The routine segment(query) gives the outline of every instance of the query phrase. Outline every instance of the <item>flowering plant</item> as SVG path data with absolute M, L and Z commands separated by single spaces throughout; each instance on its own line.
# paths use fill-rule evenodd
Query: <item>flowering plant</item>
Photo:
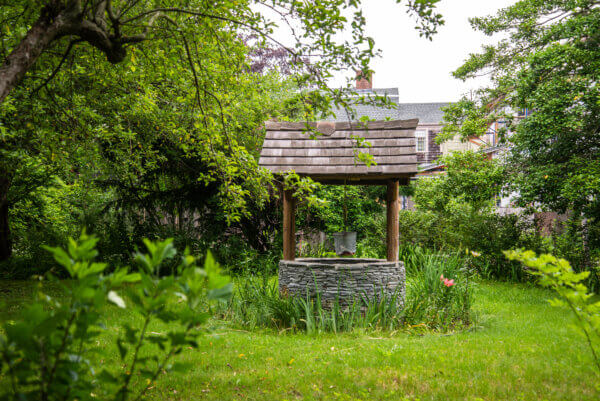
M 440 277 L 440 281 L 442 281 L 445 286 L 449 288 L 455 285 L 455 283 L 454 279 L 449 279 L 444 277 L 443 274 Z

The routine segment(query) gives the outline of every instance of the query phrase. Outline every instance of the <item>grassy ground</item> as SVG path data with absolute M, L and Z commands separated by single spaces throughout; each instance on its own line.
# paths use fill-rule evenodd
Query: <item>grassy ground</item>
M 431 334 L 419 336 L 402 333 L 362 333 L 310 336 L 286 333 L 238 331 L 223 325 L 203 338 L 199 350 L 190 350 L 180 355 L 181 360 L 192 362 L 195 367 L 185 374 L 160 378 L 150 393 L 151 398 L 158 400 L 301 400 L 442 400 L 455 399 L 480 400 L 599 400 L 598 376 L 592 368 L 590 356 L 582 340 L 570 326 L 571 318 L 567 311 L 550 307 L 546 301 L 553 294 L 541 289 L 523 285 L 485 282 L 477 285 L 474 307 L 478 313 L 478 323 L 472 331 L 450 335 Z M 21 286 L 17 292 L 13 283 L 0 284 L 0 296 L 10 302 L 9 307 L 0 313 L 0 318 L 12 318 L 21 301 L 30 295 L 29 288 Z M 113 337 L 119 320 L 132 318 L 128 313 L 115 310 L 107 323 L 109 333 L 100 340 L 106 345 L 103 363 L 118 359 Z M 157 324 L 151 331 L 164 332 L 168 328 Z

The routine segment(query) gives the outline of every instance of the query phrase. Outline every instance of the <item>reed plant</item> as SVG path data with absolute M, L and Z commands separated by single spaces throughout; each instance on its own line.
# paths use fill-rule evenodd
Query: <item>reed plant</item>
M 417 248 L 409 252 L 405 248 L 403 256 L 407 270 L 406 295 L 404 299 L 399 292 L 389 295 L 383 293 L 368 297 L 363 294 L 358 294 L 348 302 L 342 302 L 338 299 L 325 304 L 317 291 L 299 296 L 284 295 L 280 294 L 276 277 L 256 276 L 238 277 L 236 285 L 236 289 L 232 298 L 223 313 L 226 318 L 245 329 L 254 329 L 259 327 L 270 328 L 280 331 L 297 331 L 309 333 L 364 331 L 389 331 L 418 328 L 427 330 L 446 331 L 467 327 L 471 322 L 471 292 L 469 286 L 473 285 L 465 268 L 464 260 L 459 255 L 448 255 L 441 253 L 433 253 Z

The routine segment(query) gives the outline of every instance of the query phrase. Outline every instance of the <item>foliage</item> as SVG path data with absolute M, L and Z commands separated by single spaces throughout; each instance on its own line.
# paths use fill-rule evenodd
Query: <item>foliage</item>
M 433 330 L 447 331 L 459 327 L 468 327 L 472 322 L 471 310 L 472 296 L 471 272 L 467 271 L 466 260 L 456 255 L 450 255 L 439 252 L 432 253 L 418 247 L 403 247 L 400 258 L 404 261 L 407 274 L 407 295 L 404 313 L 407 324 L 417 330 L 422 328 Z
M 277 237 L 271 247 L 264 252 L 257 250 L 250 246 L 246 240 L 238 235 L 232 235 L 225 239 L 221 239 L 214 251 L 215 258 L 225 261 L 224 266 L 227 271 L 237 275 L 269 275 L 277 273 L 278 265 L 282 252 L 282 248 L 281 237 Z
M 179 275 L 159 278 L 158 273 L 162 263 L 178 254 L 170 240 L 153 242 L 146 240 L 147 254 L 138 253 L 135 259 L 142 269 L 137 273 L 129 273 L 125 267 L 106 275 L 107 264 L 95 262 L 97 238 L 87 236 L 84 232 L 78 241 L 70 239 L 67 249 L 47 247 L 61 267 L 67 271 L 71 280 L 64 285 L 65 301 L 41 292 L 23 311 L 18 320 L 5 323 L 0 340 L 1 371 L 8 379 L 9 385 L 4 387 L 3 399 L 77 400 L 106 399 L 122 400 L 143 398 L 147 390 L 161 373 L 180 370 L 183 365 L 171 363 L 172 358 L 186 347 L 197 347 L 198 328 L 209 316 L 206 310 L 206 301 L 226 299 L 232 289 L 226 277 L 219 275 L 219 267 L 208 253 L 203 269 L 198 267 L 193 256 L 185 251 L 177 268 Z M 143 322 L 140 328 L 125 323 L 116 341 L 120 356 L 120 364 L 128 368 L 123 370 L 97 365 L 95 355 L 100 351 L 97 337 L 101 335 L 108 301 L 139 316 Z M 148 332 L 148 326 L 155 319 L 169 324 L 170 330 L 166 336 L 156 336 Z M 147 379 L 144 385 L 135 384 L 131 379 L 140 375 Z M 118 292 L 124 286 L 130 303 L 128 308 L 125 300 Z M 160 351 L 149 352 L 149 344 L 157 345 Z M 175 297 L 181 301 L 177 306 L 170 305 Z
M 470 261 L 478 273 L 484 277 L 518 281 L 527 278 L 521 267 L 518 263 L 507 260 L 503 254 L 504 250 L 517 247 L 528 247 L 536 249 L 546 249 L 547 245 L 537 232 L 532 222 L 528 221 L 517 215 L 502 215 L 490 213 L 472 215 L 461 213 L 459 208 L 455 214 L 437 214 L 433 212 L 411 211 L 400 211 L 399 220 L 400 244 L 409 247 L 416 246 L 424 249 L 454 254 L 459 253 L 465 254 L 468 259 L 472 257 L 471 251 L 482 255 Z M 404 256 L 401 249 L 401 261 Z
M 500 194 L 504 180 L 504 168 L 496 159 L 487 159 L 486 155 L 470 151 L 463 152 L 454 152 L 440 159 L 440 163 L 445 165 L 446 174 L 429 179 L 422 179 L 417 186 L 415 192 L 415 202 L 418 209 L 443 213 L 447 213 L 459 205 L 463 204 L 468 206 L 468 212 L 475 214 L 490 208 L 496 196 Z
M 575 316 L 576 324 L 584 336 L 599 374 L 600 374 L 600 360 L 598 355 L 600 351 L 600 301 L 594 300 L 594 296 L 582 282 L 590 275 L 590 271 L 575 273 L 567 260 L 559 259 L 549 254 L 536 255 L 533 251 L 506 251 L 507 257 L 520 262 L 530 269 L 531 274 L 538 276 L 541 285 L 551 288 L 559 295 L 560 299 L 555 298 L 549 301 L 553 306 L 562 307 L 568 307 Z
M 501 10 L 494 16 L 470 19 L 474 28 L 490 36 L 497 34 L 501 37 L 495 45 L 485 46 L 481 53 L 472 55 L 453 75 L 463 80 L 490 72 L 491 86 L 481 89 L 473 99 L 465 99 L 445 112 L 447 124 L 444 130 L 447 138 L 457 133 L 464 139 L 472 135 L 481 136 L 492 122 L 497 120 L 506 121 L 510 129 L 499 133 L 510 149 L 506 162 L 511 168 L 510 188 L 518 193 L 518 205 L 525 206 L 534 203 L 544 208 L 562 212 L 569 210 L 593 220 L 590 224 L 597 224 L 600 210 L 599 186 L 600 134 L 598 130 L 600 119 L 600 92 L 598 87 L 600 52 L 598 44 L 600 25 L 600 9 L 596 0 L 552 0 L 548 1 L 522 0 Z M 515 116 L 517 110 L 528 111 L 524 118 Z
M 419 180 L 414 188 L 416 211 L 400 211 L 400 243 L 419 245 L 424 248 L 456 253 L 471 250 L 479 253 L 483 256 L 472 261 L 479 272 L 486 277 L 520 280 L 525 277 L 519 265 L 506 260 L 503 250 L 523 246 L 539 249 L 542 244 L 533 224 L 517 215 L 498 215 L 493 209 L 495 198 L 499 196 L 505 181 L 505 169 L 496 159 L 489 160 L 482 153 L 468 152 L 455 152 L 441 159 L 446 167 L 446 174 Z
M 385 188 L 378 186 L 361 186 L 349 185 L 347 186 L 321 186 L 316 188 L 312 194 L 321 202 L 304 202 L 300 204 L 297 213 L 297 224 L 300 229 L 308 233 L 321 231 L 328 235 L 327 240 L 322 244 L 307 244 L 302 246 L 302 254 L 322 257 L 328 252 L 333 252 L 333 246 L 332 233 L 346 231 L 357 231 L 357 256 L 379 258 L 384 257 L 386 252 L 385 234 Z
M 266 327 L 275 329 L 279 331 L 305 332 L 309 334 L 315 334 L 327 332 L 348 332 L 356 330 L 394 330 L 402 326 L 402 307 L 398 295 L 386 296 L 382 294 L 374 299 L 364 299 L 359 295 L 347 306 L 343 306 L 338 299 L 331 305 L 323 305 L 320 296 L 312 297 L 308 295 L 304 297 L 284 296 L 280 294 L 277 281 L 262 277 L 247 277 L 241 279 L 224 315 L 239 326 L 249 329 L 255 329 L 259 327 Z
M 263 135 L 263 122 L 269 118 L 310 120 L 333 106 L 345 105 L 348 88 L 331 90 L 326 85 L 334 72 L 349 70 L 368 71 L 370 59 L 379 53 L 367 35 L 360 1 L 336 0 L 303 3 L 287 0 L 266 4 L 259 1 L 225 1 L 214 4 L 196 0 L 127 1 L 57 0 L 24 4 L 1 0 L 0 15 L 1 56 L 0 78 L 0 260 L 8 259 L 12 250 L 9 223 L 10 210 L 29 193 L 53 180 L 38 179 L 38 171 L 47 177 L 55 175 L 70 185 L 79 179 L 116 191 L 113 206 L 123 222 L 158 239 L 167 219 L 174 227 L 176 220 L 188 233 L 196 228 L 194 216 L 208 209 L 228 224 L 240 222 L 254 207 L 266 206 L 272 175 L 258 166 L 256 155 Z M 419 31 L 429 38 L 443 21 L 434 11 L 437 0 L 407 1 L 408 11 L 417 17 Z M 287 63 L 285 70 L 277 67 L 256 70 L 257 49 L 269 48 L 283 52 Z M 280 31 L 288 31 L 294 42 L 286 47 L 275 38 L 275 23 Z M 281 66 L 281 52 L 259 54 L 267 65 L 274 57 Z M 352 39 L 340 39 L 346 31 Z
M 330 305 L 324 305 L 317 291 L 317 296 L 281 296 L 276 279 L 265 276 L 241 276 L 233 296 L 227 308 L 223 313 L 225 318 L 246 329 L 255 329 L 259 327 L 267 327 L 282 331 L 286 330 L 306 332 L 310 334 L 328 332 L 349 332 L 357 330 L 378 331 L 390 331 L 404 329 L 421 331 L 426 330 L 446 331 L 469 326 L 471 322 L 471 295 L 468 276 L 463 258 L 441 254 L 419 253 L 418 249 L 405 248 L 402 257 L 407 267 L 407 291 L 403 306 L 398 294 L 389 296 L 382 294 L 369 299 L 358 293 L 348 305 L 344 305 L 337 299 Z M 441 276 L 454 281 L 449 285 L 445 285 Z M 409 252 L 416 256 L 411 258 Z
M 374 216 L 383 213 L 385 209 L 385 189 L 379 186 L 362 186 L 348 185 L 346 186 L 322 186 L 316 190 L 315 195 L 324 202 L 312 207 L 303 207 L 298 209 L 298 224 L 312 227 L 330 233 L 345 231 L 356 231 L 360 237 L 368 234 L 373 225 L 370 221 Z M 344 210 L 347 214 L 346 225 L 344 221 Z
M 573 216 L 556 228 L 543 247 L 543 252 L 552 254 L 557 257 L 567 260 L 575 272 L 589 271 L 591 273 L 583 283 L 592 291 L 597 292 L 600 287 L 600 226 L 596 225 L 588 225 L 582 224 L 581 218 Z

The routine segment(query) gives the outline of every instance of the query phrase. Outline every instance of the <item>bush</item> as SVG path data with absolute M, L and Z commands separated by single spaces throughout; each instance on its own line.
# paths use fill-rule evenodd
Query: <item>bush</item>
M 429 211 L 401 211 L 399 216 L 400 226 L 400 243 L 404 246 L 415 246 L 434 251 L 440 251 L 444 253 L 457 253 L 470 254 L 472 250 L 482 256 L 471 260 L 478 273 L 484 277 L 518 281 L 527 278 L 520 264 L 509 260 L 504 256 L 503 250 L 524 247 L 535 249 L 543 249 L 544 241 L 536 231 L 533 223 L 526 220 L 516 215 L 508 215 L 504 216 L 493 213 L 466 214 L 460 212 L 461 207 L 457 207 L 456 213 L 450 214 L 440 214 Z
M 357 231 L 357 241 L 373 239 L 378 240 L 385 237 L 385 188 L 381 186 L 368 186 L 348 185 L 346 186 L 321 186 L 314 194 L 325 202 L 314 204 L 304 204 L 299 207 L 297 213 L 297 223 L 299 227 L 319 230 L 329 234 L 342 231 Z M 344 222 L 344 208 L 347 218 Z
M 42 274 L 54 266 L 54 262 L 50 254 L 43 249 L 43 244 L 49 244 L 57 246 L 65 246 L 67 238 L 77 235 L 82 230 L 82 217 L 84 210 L 94 209 L 100 199 L 104 198 L 103 194 L 96 193 L 91 194 L 80 184 L 67 185 L 58 178 L 52 178 L 50 187 L 40 187 L 19 198 L 10 209 L 10 220 L 13 245 L 13 256 L 6 261 L 0 263 L 0 278 L 25 279 L 35 274 Z M 81 204 L 86 205 L 84 209 Z
M 596 224 L 589 224 L 587 228 L 588 232 L 584 232 L 584 226 L 580 218 L 573 217 L 567 221 L 561 231 L 556 230 L 549 239 L 545 252 L 551 253 L 568 261 L 571 267 L 577 272 L 589 271 L 590 273 L 585 281 L 590 290 L 597 292 L 600 287 L 600 248 L 598 242 L 600 235 L 600 226 Z M 588 235 L 588 250 L 587 250 L 583 239 Z
M 194 257 L 187 252 L 182 255 L 178 268 L 179 276 L 159 277 L 159 269 L 163 262 L 177 255 L 171 240 L 153 242 L 145 240 L 148 254 L 138 253 L 135 258 L 140 267 L 139 273 L 128 273 L 127 269 L 119 269 L 106 276 L 107 264 L 95 262 L 97 238 L 84 235 L 77 241 L 70 239 L 67 249 L 47 248 L 72 279 L 64 287 L 66 299 L 57 299 L 40 292 L 36 300 L 26 307 L 17 321 L 4 323 L 0 340 L 0 374 L 8 379 L 0 392 L 0 399 L 41 400 L 114 400 L 141 399 L 158 375 L 183 368 L 181 364 L 170 361 L 186 347 L 197 347 L 196 338 L 200 333 L 195 329 L 209 318 L 205 302 L 227 298 L 232 290 L 227 278 L 219 275 L 218 267 L 208 254 L 203 270 L 196 266 Z M 116 341 L 120 356 L 119 364 L 128 368 L 100 367 L 89 357 L 99 350 L 96 339 L 101 332 L 108 301 L 122 308 L 126 308 L 126 301 L 119 293 L 119 288 L 128 283 L 136 283 L 127 287 L 129 307 L 143 322 L 140 328 L 126 324 L 118 331 L 122 333 Z M 157 319 L 169 324 L 171 331 L 164 336 L 148 336 L 149 323 Z M 132 378 L 140 376 L 146 380 L 143 385 L 133 385 Z M 157 344 L 159 351 L 148 351 L 148 344 Z M 181 301 L 177 306 L 172 305 L 173 298 Z
M 276 274 L 278 266 L 279 260 L 282 254 L 282 247 L 279 242 L 266 252 L 261 252 L 251 247 L 239 236 L 231 236 L 215 245 L 215 256 L 218 260 L 223 261 L 224 266 L 231 274 L 254 275 L 269 275 Z

